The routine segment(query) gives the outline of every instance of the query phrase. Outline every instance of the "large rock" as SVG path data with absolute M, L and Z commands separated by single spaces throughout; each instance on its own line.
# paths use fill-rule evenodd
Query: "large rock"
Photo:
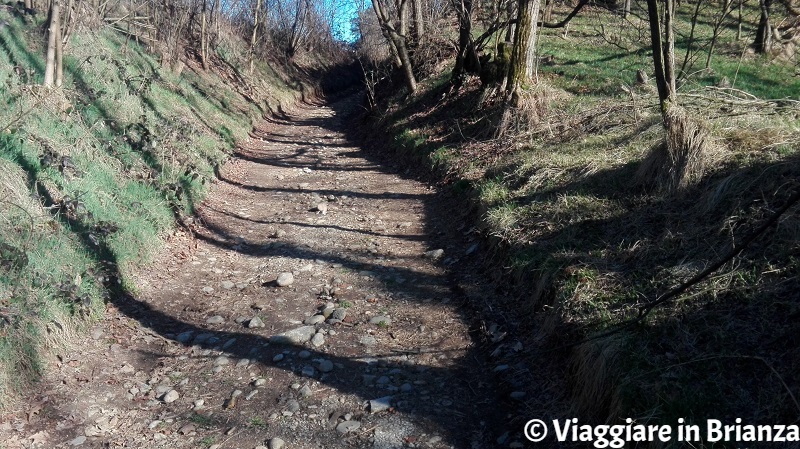
M 305 325 L 274 336 L 270 337 L 270 343 L 290 345 L 301 345 L 307 342 L 315 335 L 316 331 L 315 326 Z

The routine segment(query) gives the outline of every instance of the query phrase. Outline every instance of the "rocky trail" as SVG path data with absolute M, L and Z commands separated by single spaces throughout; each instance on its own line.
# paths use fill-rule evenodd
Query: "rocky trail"
M 493 379 L 509 366 L 490 362 L 481 343 L 481 325 L 450 273 L 462 261 L 482 257 L 478 241 L 463 222 L 464 213 L 430 186 L 389 171 L 347 139 L 347 112 L 355 105 L 352 99 L 329 106 L 301 106 L 287 118 L 266 120 L 225 167 L 191 223 L 170 237 L 161 257 L 135 277 L 135 295 L 110 299 L 103 318 L 85 339 L 78 339 L 46 362 L 47 374 L 36 394 L 22 408 L 0 419 L 0 447 L 7 448 L 380 448 L 444 448 L 523 447 L 509 436 L 508 405 L 525 393 L 498 389 Z

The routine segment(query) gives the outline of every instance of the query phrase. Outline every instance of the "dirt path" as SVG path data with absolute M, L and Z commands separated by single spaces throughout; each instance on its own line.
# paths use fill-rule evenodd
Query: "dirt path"
M 347 124 L 331 108 L 306 106 L 295 111 L 291 119 L 267 121 L 225 168 L 199 212 L 191 233 L 179 232 L 170 239 L 162 258 L 136 280 L 138 297 L 116 298 L 85 344 L 64 351 L 53 364 L 39 394 L 26 409 L 0 428 L 0 447 L 254 448 L 263 445 L 294 448 L 494 447 L 499 430 L 490 423 L 504 418 L 489 381 L 491 370 L 471 337 L 463 300 L 451 287 L 445 267 L 464 255 L 471 244 L 461 231 L 453 241 L 445 228 L 458 228 L 459 218 L 429 186 L 386 172 L 344 138 Z M 287 286 L 277 286 L 277 277 L 294 279 Z M 346 101 L 336 110 L 348 110 Z

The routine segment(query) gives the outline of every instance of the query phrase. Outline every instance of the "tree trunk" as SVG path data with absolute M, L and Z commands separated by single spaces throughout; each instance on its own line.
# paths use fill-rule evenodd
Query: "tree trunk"
M 24 3 L 25 13 L 28 14 L 32 13 L 34 10 L 33 5 L 33 1 L 31 0 L 24 0 Z
M 761 12 L 758 29 L 757 30 L 755 40 L 753 45 L 757 53 L 767 53 L 770 51 L 772 44 L 772 27 L 770 21 L 770 13 L 772 0 L 760 0 L 760 8 Z
M 56 27 L 55 70 L 55 86 L 60 88 L 63 84 L 63 43 L 62 28 L 60 23 L 60 16 L 57 20 Z
M 202 0 L 203 3 L 201 11 L 201 19 L 200 42 L 200 53 L 202 66 L 204 70 L 208 70 L 207 57 L 207 43 L 208 39 L 207 34 L 207 0 Z
M 60 20 L 60 0 L 52 0 L 50 8 L 50 17 L 48 29 L 48 42 L 46 56 L 46 64 L 43 85 L 48 88 L 53 87 L 56 75 L 56 53 L 57 42 L 59 34 Z
M 665 0 L 663 39 L 662 34 L 661 16 L 658 6 L 658 0 L 647 0 L 648 16 L 651 38 L 651 42 L 656 82 L 662 113 L 665 113 L 667 104 L 675 101 L 676 93 L 676 87 L 674 77 L 674 33 L 666 27 L 672 27 L 673 0 Z
M 422 43 L 425 35 L 425 28 L 424 21 L 422 4 L 422 0 L 412 0 L 413 2 L 414 27 L 415 33 L 415 39 L 417 44 Z
M 515 105 L 519 100 L 519 90 L 531 82 L 536 83 L 536 46 L 538 27 L 538 19 L 541 0 L 520 0 L 518 14 L 518 21 L 506 87 L 507 94 Z
M 383 34 L 387 38 L 391 50 L 399 67 L 402 71 L 410 94 L 412 95 L 416 92 L 417 86 L 416 80 L 413 72 L 413 68 L 409 54 L 406 40 L 407 36 L 399 34 L 392 24 L 379 0 L 372 0 L 373 8 L 377 18 Z M 401 21 L 398 28 L 402 29 L 407 28 L 407 25 Z M 401 20 L 404 14 L 400 14 Z
M 554 1 L 556 0 L 546 0 L 546 2 L 543 14 L 542 21 L 545 22 L 550 22 L 552 19 L 552 14 L 554 6 Z M 631 0 L 627 0 L 625 1 L 629 1 Z
M 251 36 L 250 42 L 249 61 L 249 71 L 252 76 L 254 68 L 255 49 L 258 33 L 257 35 L 259 24 L 259 15 L 261 7 L 261 0 L 255 0 L 255 4 L 253 26 L 253 30 Z
M 465 73 L 469 73 L 480 72 L 480 68 L 476 66 L 478 59 L 472 38 L 471 17 L 472 16 L 473 4 L 472 0 L 461 0 L 458 6 L 459 26 L 459 50 L 456 59 L 454 68 L 451 74 L 451 81 L 457 90 L 462 84 Z
M 627 18 L 630 14 L 631 10 L 631 0 L 624 0 L 623 6 L 623 10 L 622 12 L 623 18 Z
M 742 31 L 743 15 L 743 7 L 746 0 L 739 0 L 738 7 L 738 15 L 737 28 L 736 39 L 737 41 L 741 40 Z
M 417 91 L 417 83 L 414 75 L 411 61 L 406 44 L 406 41 L 404 37 L 399 35 L 394 31 L 390 31 L 393 35 L 393 39 L 398 52 L 399 59 L 401 60 L 401 66 L 409 93 L 412 95 Z

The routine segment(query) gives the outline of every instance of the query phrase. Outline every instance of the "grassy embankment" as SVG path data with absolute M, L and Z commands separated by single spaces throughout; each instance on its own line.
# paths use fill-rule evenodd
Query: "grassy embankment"
M 65 50 L 65 86 L 50 91 L 40 87 L 44 65 L 43 16 L 19 17 L 9 8 L 0 10 L 0 103 L 0 343 L 0 407 L 8 403 L 21 388 L 37 378 L 42 369 L 43 352 L 63 344 L 82 332 L 103 309 L 108 282 L 120 282 L 125 290 L 137 291 L 125 274 L 149 261 L 179 217 L 190 214 L 210 186 L 215 166 L 225 161 L 237 141 L 246 138 L 256 119 L 300 97 L 302 88 L 311 93 L 311 87 L 290 75 L 291 68 L 257 62 L 254 76 L 247 76 L 246 62 L 233 55 L 247 55 L 245 44 L 224 36 L 213 60 L 214 70 L 205 73 L 192 61 L 180 76 L 161 68 L 154 57 L 137 44 L 105 28 L 98 31 L 78 30 Z
M 604 11 L 588 10 L 573 22 L 565 38 L 562 30 L 544 30 L 539 45 L 542 55 L 550 55 L 538 70 L 549 105 L 512 139 L 490 140 L 499 110 L 498 103 L 483 103 L 476 79 L 456 96 L 445 98 L 447 73 L 422 83 L 421 93 L 409 100 L 393 97 L 384 123 L 394 133 L 397 150 L 418 155 L 461 188 L 470 185 L 483 229 L 491 244 L 490 266 L 515 282 L 502 309 L 507 331 L 525 342 L 527 367 L 545 366 L 557 358 L 568 383 L 519 373 L 517 384 L 527 384 L 527 417 L 568 418 L 551 400 L 558 397 L 584 420 L 618 423 L 619 418 L 632 417 L 642 422 L 676 425 L 678 417 L 702 425 L 710 418 L 768 424 L 796 422 L 800 414 L 800 361 L 798 315 L 800 311 L 800 211 L 794 206 L 740 255 L 684 293 L 651 312 L 642 322 L 608 337 L 572 346 L 584 338 L 611 330 L 638 315 L 639 307 L 687 280 L 724 255 L 782 205 L 800 185 L 800 83 L 796 64 L 748 52 L 759 13 L 748 5 L 742 40 L 735 40 L 736 26 L 725 26 L 707 71 L 704 52 L 679 89 L 681 104 L 711 131 L 713 147 L 702 156 L 702 177 L 674 194 L 656 189 L 638 172 L 643 162 L 664 137 L 654 86 L 634 86 L 637 69 L 653 72 L 643 24 L 635 19 L 623 29 L 619 19 Z M 678 36 L 689 36 L 689 5 L 682 5 Z M 708 25 L 697 26 L 698 46 L 707 42 L 711 32 Z M 678 42 L 680 61 L 687 46 L 685 39 Z M 726 81 L 732 89 L 714 88 Z M 520 355 L 510 354 L 516 368 Z M 700 16 L 706 25 L 712 16 Z

